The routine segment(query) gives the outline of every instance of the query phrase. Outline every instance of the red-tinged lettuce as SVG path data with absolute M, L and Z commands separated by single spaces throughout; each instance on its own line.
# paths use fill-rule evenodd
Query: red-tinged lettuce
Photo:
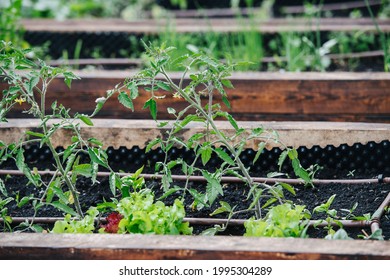
M 107 224 L 101 226 L 105 233 L 117 233 L 118 231 L 118 227 L 119 223 L 123 217 L 123 216 L 116 212 L 113 212 L 107 216 Z

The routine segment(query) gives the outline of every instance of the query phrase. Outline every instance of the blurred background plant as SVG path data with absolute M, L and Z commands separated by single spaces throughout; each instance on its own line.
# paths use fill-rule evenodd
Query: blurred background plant
M 7 41 L 11 41 L 16 46 L 23 47 L 27 47 L 28 45 L 23 39 L 24 30 L 20 24 L 21 13 L 22 7 L 22 0 L 5 0 L 5 2 L 0 2 L 0 40 Z
M 22 4 L 22 16 L 25 18 L 54 18 L 60 20 L 72 18 L 99 17 L 116 18 L 121 17 L 125 19 L 135 19 L 153 16 L 158 16 L 164 14 L 162 6 L 158 5 L 158 1 L 150 0 L 114 0 L 110 1 L 102 0 L 23 0 L 19 0 Z M 174 5 L 178 5 L 182 8 L 187 8 L 187 0 L 169 0 Z
M 372 60 L 365 64 L 359 56 L 345 57 L 352 53 L 367 52 L 385 53 L 375 58 L 376 70 L 389 69 L 390 60 L 388 32 L 373 32 L 358 30 L 343 32 L 338 31 L 324 32 L 319 29 L 320 18 L 337 16 L 331 11 L 322 10 L 324 2 L 331 3 L 323 0 L 312 0 L 302 1 L 302 13 L 284 14 L 284 18 L 302 18 L 313 27 L 313 31 L 289 31 L 270 33 L 258 32 L 260 21 L 282 16 L 279 10 L 281 5 L 295 5 L 300 1 L 264 0 L 230 0 L 210 1 L 198 0 L 194 1 L 182 0 L 5 0 L 0 2 L 1 24 L 0 40 L 11 41 L 16 45 L 26 47 L 33 46 L 35 55 L 47 61 L 57 59 L 65 62 L 85 58 L 126 58 L 139 59 L 142 55 L 141 39 L 159 45 L 165 42 L 175 48 L 178 56 L 189 51 L 202 52 L 221 60 L 244 61 L 252 62 L 237 70 L 246 71 L 330 71 L 337 69 L 348 71 L 362 71 L 366 65 L 370 68 Z M 61 20 L 87 18 L 121 18 L 129 21 L 154 18 L 167 20 L 160 25 L 161 29 L 157 34 L 130 34 L 123 32 L 82 32 L 75 34 L 62 34 L 55 39 L 53 33 L 39 34 L 35 32 L 24 32 L 19 20 L 26 18 L 51 18 Z M 237 32 L 217 32 L 211 29 L 201 33 L 181 33 L 176 30 L 175 11 L 182 9 L 191 9 L 222 8 L 230 8 L 234 11 L 230 16 L 241 29 Z M 389 0 L 382 0 L 381 5 L 376 4 L 371 11 L 366 7 L 350 10 L 346 16 L 356 19 L 372 16 L 378 19 L 388 18 L 390 7 Z M 201 11 L 198 16 L 208 18 Z M 76 68 L 80 68 L 77 62 L 72 64 Z M 143 67 L 141 63 L 131 67 Z

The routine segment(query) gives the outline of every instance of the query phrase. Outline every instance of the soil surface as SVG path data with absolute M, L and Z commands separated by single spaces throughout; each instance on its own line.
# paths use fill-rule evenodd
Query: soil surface
M 345 210 L 351 209 L 355 203 L 359 203 L 353 214 L 359 216 L 369 213 L 373 214 L 389 193 L 390 185 L 377 183 L 347 185 L 332 183 L 332 184 L 308 186 L 298 185 L 294 186 L 296 191 L 295 196 L 285 191 L 285 198 L 305 206 L 312 214 L 312 219 L 321 219 L 325 217 L 313 213 L 313 209 L 328 200 L 333 194 L 337 195 L 331 207 L 337 210 L 340 217 L 344 217 L 348 214 Z M 377 155 L 376 159 L 371 159 L 371 165 L 367 165 L 368 160 L 362 160 L 360 166 L 350 151 L 345 151 L 343 158 L 324 156 L 324 149 L 301 150 L 301 162 L 306 165 L 317 162 L 321 163 L 322 168 L 314 176 L 319 179 L 338 179 L 375 178 L 380 174 L 389 176 L 389 169 L 388 158 L 383 163 L 377 158 L 380 153 L 375 150 L 380 147 L 381 153 L 388 152 L 389 145 L 384 142 L 370 148 L 360 145 L 358 156 L 364 153 L 365 148 L 372 152 L 367 156 Z M 155 150 L 152 155 L 146 155 L 138 147 L 128 150 L 123 148 L 118 150 L 111 149 L 107 151 L 110 157 L 112 167 L 117 171 L 134 172 L 143 164 L 145 165 L 144 173 L 153 173 L 153 161 L 157 161 L 162 153 Z M 104 200 L 109 201 L 113 196 L 110 190 L 107 177 L 98 177 L 98 183 L 92 184 L 91 180 L 86 178 L 80 178 L 77 183 L 77 188 L 80 193 L 80 199 L 83 210 L 87 210 L 91 206 L 95 206 Z M 0 178 L 4 180 L 9 195 L 23 197 L 32 194 L 36 197 L 42 196 L 45 190 L 27 184 L 27 179 L 22 176 L 8 176 L 2 175 Z M 237 205 L 237 210 L 246 209 L 251 202 L 247 200 L 248 188 L 243 184 L 235 183 L 223 184 L 224 195 L 217 199 L 227 202 L 232 206 Z M 51 169 L 52 161 L 44 150 L 37 151 L 35 146 L 26 150 L 26 158 L 30 167 L 40 170 Z M 267 159 L 260 161 L 255 165 L 251 166 L 253 176 L 264 177 L 269 171 L 277 171 L 275 161 L 278 151 L 270 151 L 261 156 Z M 195 217 L 208 218 L 213 211 L 220 205 L 216 202 L 211 207 L 198 210 L 193 207 L 193 198 L 186 194 L 185 201 L 187 217 Z M 28 217 L 34 214 L 32 207 L 28 204 L 20 208 L 14 203 L 9 203 L 8 208 L 8 215 L 15 217 Z M 63 212 L 46 205 L 39 210 L 38 216 L 45 217 L 63 217 Z M 390 239 L 390 214 L 388 210 L 381 220 L 381 227 L 386 240 Z M 155 180 L 146 180 L 146 186 L 154 191 L 156 198 L 160 197 L 163 193 L 160 182 Z M 221 234 L 234 235 L 241 235 L 245 232 L 243 226 L 231 226 Z M 324 237 L 326 233 L 325 229 L 315 228 L 309 230 L 310 237 Z M 356 238 L 364 234 L 361 228 L 345 228 L 351 237 Z M 206 183 L 192 182 L 190 187 L 200 190 L 206 189 Z M 8 161 L 0 165 L 0 169 L 16 169 L 13 162 Z M 178 150 L 172 156 L 185 158 L 189 156 L 188 152 Z M 251 211 L 233 217 L 240 219 L 245 219 L 255 215 Z M 194 225 L 194 234 L 197 234 L 210 227 Z M 168 206 L 179 194 L 174 194 L 163 200 Z M 216 167 L 220 162 L 214 159 L 209 164 L 210 170 Z M 294 177 L 289 166 L 284 166 L 283 171 Z M 245 151 L 244 154 L 250 161 L 253 151 Z M 338 148 L 329 152 L 336 154 L 346 148 Z M 222 213 L 213 218 L 227 218 Z M 370 228 L 364 228 L 365 233 L 371 234 Z M 326 165 L 324 157 L 330 162 Z M 45 229 L 52 226 L 44 225 Z

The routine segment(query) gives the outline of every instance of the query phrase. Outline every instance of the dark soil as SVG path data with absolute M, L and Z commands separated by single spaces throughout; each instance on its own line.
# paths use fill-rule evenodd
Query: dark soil
M 376 178 L 380 173 L 389 176 L 389 140 L 378 144 L 372 143 L 364 146 L 357 144 L 352 147 L 343 146 L 323 149 L 316 147 L 310 149 L 300 148 L 301 162 L 305 167 L 316 163 L 324 168 L 316 173 L 316 178 L 336 179 Z M 296 197 L 285 191 L 286 198 L 298 204 L 306 205 L 307 209 L 313 214 L 311 219 L 320 219 L 325 217 L 312 213 L 315 207 L 325 202 L 335 193 L 336 197 L 331 208 L 337 210 L 340 217 L 345 217 L 348 213 L 342 209 L 351 209 L 355 203 L 359 203 L 353 214 L 359 216 L 368 213 L 373 214 L 388 194 L 390 189 L 390 185 L 377 183 L 370 184 L 343 185 L 334 183 L 325 185 L 306 186 L 300 185 L 295 186 Z M 129 150 L 125 148 L 108 150 L 113 168 L 119 171 L 133 172 L 138 169 L 141 165 L 145 165 L 144 173 L 153 173 L 154 162 L 160 160 L 161 153 L 157 150 L 150 154 L 145 154 L 142 149 L 135 147 Z M 80 199 L 83 210 L 87 210 L 91 206 L 95 206 L 105 200 L 109 201 L 113 196 L 110 190 L 108 179 L 101 177 L 96 184 L 92 184 L 90 179 L 80 178 L 77 183 L 77 188 L 80 193 Z M 37 197 L 43 194 L 44 189 L 39 189 L 27 184 L 27 179 L 21 176 L 0 176 L 5 182 L 9 195 L 22 197 L 32 194 Z M 231 206 L 237 205 L 237 210 L 246 209 L 250 203 L 247 199 L 248 189 L 244 184 L 224 184 L 224 195 L 218 199 L 228 202 Z M 253 176 L 264 176 L 270 171 L 277 171 L 276 164 L 276 158 L 280 151 L 271 150 L 262 155 L 260 161 L 251 168 Z M 25 155 L 31 168 L 35 167 L 42 170 L 52 167 L 52 163 L 47 152 L 43 149 L 39 150 L 35 147 L 29 147 Z M 206 218 L 219 206 L 217 202 L 209 208 L 205 207 L 199 210 L 193 208 L 193 200 L 190 195 L 186 195 L 185 200 L 187 217 L 199 217 Z M 25 217 L 34 215 L 32 207 L 27 205 L 19 209 L 15 203 L 9 203 L 8 208 L 8 215 L 15 217 Z M 38 216 L 47 217 L 63 217 L 63 212 L 46 205 L 39 210 Z M 390 214 L 386 213 L 381 220 L 381 226 L 386 240 L 390 238 Z M 157 198 L 163 194 L 159 181 L 148 180 L 146 183 L 147 187 L 153 189 Z M 240 235 L 244 234 L 244 227 L 234 226 L 227 229 L 223 234 Z M 311 237 L 325 237 L 326 231 L 322 229 L 311 229 L 309 233 Z M 191 157 L 191 153 L 177 149 L 170 157 Z M 352 238 L 363 234 L 362 229 L 346 229 Z M 248 150 L 244 152 L 243 160 L 250 162 L 255 152 Z M 198 183 L 192 182 L 190 187 L 203 191 L 207 183 Z M 16 169 L 13 163 L 9 161 L 1 164 L 0 169 Z M 173 194 L 163 201 L 169 205 L 180 194 Z M 236 216 L 233 218 L 245 219 L 255 215 L 247 212 Z M 194 233 L 198 234 L 210 226 L 194 226 Z M 291 168 L 286 165 L 282 170 L 292 176 Z M 221 163 L 214 159 L 210 164 L 211 169 Z M 222 213 L 214 218 L 227 218 Z M 370 233 L 370 229 L 366 227 L 365 232 Z

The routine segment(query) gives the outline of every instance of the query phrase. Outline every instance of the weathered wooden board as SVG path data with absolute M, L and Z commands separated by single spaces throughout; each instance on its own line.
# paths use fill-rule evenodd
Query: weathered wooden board
M 277 131 L 279 138 L 279 143 L 270 141 L 267 147 L 270 148 L 278 146 L 282 143 L 288 146 L 297 147 L 303 146 L 310 148 L 315 145 L 323 147 L 330 145 L 338 146 L 342 144 L 352 145 L 356 143 L 366 144 L 370 141 L 379 142 L 390 139 L 390 124 L 356 123 L 328 122 L 239 122 L 239 126 L 248 129 L 258 127 L 263 127 L 271 132 Z M 163 138 L 168 127 L 158 128 L 156 122 L 151 120 L 124 120 L 102 119 L 94 119 L 94 126 L 90 126 L 82 125 L 81 135 L 86 139 L 94 137 L 103 142 L 105 146 L 109 145 L 118 148 L 122 146 L 130 148 L 134 146 L 145 147 L 149 142 L 157 137 Z M 26 131 L 29 130 L 35 131 L 39 123 L 36 119 L 10 119 L 8 123 L 0 123 L 0 140 L 6 143 L 11 143 L 18 142 L 20 138 L 24 137 Z M 66 147 L 71 144 L 71 136 L 67 130 L 62 130 L 51 136 L 53 145 Z M 205 130 L 199 125 L 191 124 L 181 131 L 177 136 L 187 139 L 196 132 L 200 132 Z M 228 121 L 218 121 L 216 125 L 226 134 L 234 135 L 234 130 Z M 249 148 L 257 149 L 259 140 L 251 140 L 246 147 Z
M 96 67 L 108 65 L 123 66 L 135 68 L 140 68 L 145 62 L 145 60 L 141 58 L 81 58 L 77 59 L 59 59 L 46 61 L 48 65 L 55 66 L 61 66 L 65 65 L 70 66 L 83 66 L 87 65 Z M 350 53 L 338 53 L 326 55 L 331 59 L 334 60 L 342 60 L 354 58 L 362 58 L 383 57 L 384 55 L 383 50 L 372 50 L 374 51 L 369 51 Z M 261 63 L 274 63 L 282 61 L 287 61 L 287 57 L 261 57 Z
M 166 31 L 168 29 L 181 33 L 206 32 L 212 31 L 217 32 L 235 32 L 249 30 L 255 30 L 265 33 L 271 33 L 293 31 L 305 32 L 306 31 L 364 31 L 377 32 L 375 25 L 370 18 L 353 19 L 349 18 L 334 18 L 308 19 L 299 18 L 297 19 L 287 19 L 275 18 L 267 20 L 251 20 L 240 18 L 241 19 L 211 18 L 204 19 L 188 18 L 179 18 L 175 19 L 153 19 L 129 21 L 118 19 L 76 19 L 60 21 L 49 19 L 22 19 L 21 23 L 26 31 L 31 32 L 53 32 L 58 33 L 89 32 L 122 32 L 134 34 L 153 34 Z M 385 32 L 390 31 L 390 20 L 384 19 L 379 19 L 378 24 L 380 29 Z
M 213 237 L 191 236 L 128 235 L 78 234 L 42 234 L 22 233 L 18 234 L 0 233 L 0 259 L 107 259 L 121 260 L 126 259 L 259 259 L 297 260 L 334 259 L 390 259 L 390 241 L 341 240 L 265 238 L 229 237 L 223 236 Z
M 231 80 L 235 88 L 227 90 L 232 109 L 226 109 L 238 120 L 261 121 L 342 121 L 373 122 L 390 122 L 390 73 L 349 73 L 345 72 L 337 73 L 282 73 L 245 72 L 232 74 Z M 81 79 L 73 82 L 70 90 L 61 79 L 56 79 L 51 85 L 47 98 L 47 105 L 57 100 L 68 108 L 72 108 L 72 112 L 93 113 L 96 99 L 105 95 L 107 90 L 122 82 L 127 77 L 131 77 L 135 72 L 117 71 L 95 71 L 91 72 L 78 72 Z M 119 104 L 116 98 L 109 100 L 99 114 L 99 118 L 143 119 L 150 118 L 148 110 L 142 110 L 144 103 L 149 97 L 144 91 L 140 91 L 140 97 L 134 101 L 135 112 L 130 111 Z M 174 107 L 178 111 L 187 105 L 180 99 L 173 99 L 169 93 L 166 98 L 158 101 L 159 118 L 169 118 L 170 116 L 167 112 L 167 107 Z M 26 108 L 23 106 L 17 106 L 10 112 L 9 117 L 27 117 L 20 114 Z M 176 82 L 180 77 L 180 73 L 172 73 L 172 77 Z M 7 88 L 7 84 L 0 84 L 0 90 Z

